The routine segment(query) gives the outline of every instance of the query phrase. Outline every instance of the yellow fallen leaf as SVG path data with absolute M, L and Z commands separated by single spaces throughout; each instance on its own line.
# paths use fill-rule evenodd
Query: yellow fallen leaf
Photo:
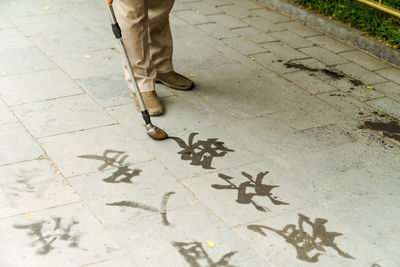
M 214 247 L 215 245 L 216 244 L 212 241 L 208 240 L 207 242 L 206 240 L 206 244 L 210 247 Z
M 203 97 L 206 99 L 209 99 L 209 97 L 207 96 Z
M 366 86 L 367 89 L 372 89 L 372 87 L 370 86 Z
M 29 213 L 26 214 L 26 215 L 29 220 L 33 219 L 32 218 L 32 215 Z
M 44 10 L 47 10 L 51 8 L 50 6 L 46 6 L 45 8 L 44 6 Z
M 196 77 L 198 75 L 193 73 L 189 75 L 192 77 Z

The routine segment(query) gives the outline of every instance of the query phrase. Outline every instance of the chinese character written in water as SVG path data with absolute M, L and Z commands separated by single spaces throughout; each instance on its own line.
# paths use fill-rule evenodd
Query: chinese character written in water
M 281 231 L 267 226 L 259 225 L 248 225 L 247 228 L 260 234 L 266 236 L 266 235 L 262 229 L 266 229 L 275 232 L 285 239 L 286 242 L 294 246 L 297 252 L 297 258 L 304 261 L 311 262 L 318 262 L 319 256 L 325 252 L 325 247 L 329 247 L 337 251 L 340 256 L 351 259 L 355 259 L 350 255 L 340 250 L 335 242 L 335 238 L 342 235 L 341 233 L 333 232 L 327 232 L 325 225 L 328 221 L 326 219 L 318 218 L 311 222 L 310 218 L 301 214 L 298 214 L 299 218 L 298 220 L 299 228 L 298 230 L 294 224 L 286 225 Z M 313 229 L 311 234 L 306 232 L 304 223 Z M 318 250 L 312 255 L 309 254 L 314 250 Z
M 79 234 L 72 234 L 72 229 L 75 225 L 79 223 L 77 220 L 72 219 L 70 223 L 64 227 L 62 224 L 62 218 L 58 217 L 52 218 L 53 222 L 49 221 L 42 220 L 42 221 L 25 225 L 13 225 L 14 228 L 19 229 L 29 229 L 28 236 L 36 239 L 29 244 L 33 247 L 38 245 L 39 247 L 37 253 L 41 255 L 45 255 L 55 248 L 54 244 L 58 241 L 67 242 L 70 248 L 79 248 L 79 241 L 81 237 Z
M 214 262 L 207 253 L 200 242 L 172 242 L 173 246 L 178 249 L 179 253 L 183 256 L 187 263 L 192 267 L 208 266 L 209 267 L 225 266 L 230 267 L 234 266 L 229 264 L 229 261 L 232 256 L 237 253 L 237 251 L 233 251 L 226 254 L 217 262 Z
M 113 150 L 107 149 L 109 150 L 105 150 L 102 156 L 94 155 L 81 155 L 77 157 L 83 158 L 99 160 L 104 162 L 98 169 L 103 172 L 107 167 L 117 167 L 117 170 L 110 176 L 102 180 L 108 183 L 132 183 L 131 179 L 135 176 L 139 176 L 141 171 L 141 170 L 137 169 L 133 169 L 129 168 L 129 163 L 123 163 L 129 155 L 122 155 L 126 152 Z
M 106 204 L 106 205 L 113 206 L 124 206 L 134 208 L 141 209 L 153 212 L 156 212 L 160 214 L 162 218 L 162 222 L 165 226 L 170 224 L 167 218 L 167 212 L 166 208 L 169 197 L 173 194 L 175 194 L 175 192 L 168 192 L 164 194 L 161 204 L 161 209 L 158 209 L 138 202 L 128 201 L 124 201 Z
M 248 181 L 244 182 L 237 186 L 229 180 L 232 178 L 224 174 L 219 174 L 219 177 L 227 182 L 230 185 L 225 185 L 213 184 L 212 187 L 216 189 L 233 189 L 238 191 L 236 202 L 242 204 L 252 204 L 257 210 L 265 212 L 267 211 L 264 208 L 256 203 L 253 199 L 254 196 L 268 197 L 273 204 L 278 205 L 289 205 L 289 203 L 277 200 L 277 197 L 272 194 L 271 190 L 280 186 L 276 185 L 267 185 L 263 184 L 263 178 L 270 172 L 260 172 L 257 176 L 255 182 L 252 175 L 242 171 L 242 175 L 248 179 Z M 247 192 L 247 188 L 253 188 L 255 192 Z
M 187 145 L 181 138 L 175 137 L 169 137 L 174 140 L 175 140 L 182 149 L 184 149 L 177 153 L 180 154 L 182 160 L 191 160 L 191 165 L 200 166 L 205 169 L 214 169 L 211 165 L 213 158 L 217 157 L 221 157 L 225 156 L 229 152 L 234 152 L 234 150 L 229 149 L 224 146 L 224 142 L 217 141 L 217 138 L 210 138 L 205 141 L 203 140 L 199 140 L 194 143 L 194 137 L 199 133 L 190 133 L 188 143 Z

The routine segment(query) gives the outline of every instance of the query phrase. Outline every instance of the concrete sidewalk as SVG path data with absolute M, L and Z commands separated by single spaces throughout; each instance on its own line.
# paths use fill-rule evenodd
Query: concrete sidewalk
M 249 0 L 177 0 L 170 18 L 174 37 L 176 70 L 192 78 L 198 86 L 191 92 L 177 91 L 158 85 L 157 91 L 166 107 L 166 115 L 154 119 L 155 124 L 165 129 L 173 138 L 158 143 L 148 138 L 124 80 L 120 55 L 110 28 L 104 0 L 1 0 L 0 16 L 0 266 L 108 266 L 397 266 L 400 262 L 400 69 L 329 37 L 288 17 Z

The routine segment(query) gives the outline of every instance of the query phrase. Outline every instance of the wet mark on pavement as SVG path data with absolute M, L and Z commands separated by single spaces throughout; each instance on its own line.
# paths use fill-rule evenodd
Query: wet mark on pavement
M 176 193 L 171 191 L 164 194 L 163 199 L 162 197 L 161 208 L 159 209 L 155 208 L 151 206 L 137 202 L 131 201 L 123 201 L 111 203 L 107 203 L 106 205 L 113 206 L 121 206 L 133 208 L 140 209 L 153 212 L 158 213 L 161 215 L 162 219 L 162 223 L 167 226 L 170 225 L 170 224 L 167 218 L 167 208 L 166 208 L 169 197 Z
M 377 121 L 364 121 L 364 125 L 360 126 L 361 129 L 368 129 L 377 131 L 381 132 L 384 136 L 400 142 L 400 124 L 397 122 L 392 120 L 392 121 L 387 122 Z
M 180 154 L 182 160 L 187 160 L 191 161 L 190 165 L 200 166 L 204 169 L 216 169 L 211 166 L 213 158 L 217 157 L 221 157 L 225 156 L 229 152 L 234 152 L 234 150 L 227 148 L 224 144 L 224 142 L 218 141 L 217 142 L 218 138 L 209 138 L 206 140 L 199 140 L 194 143 L 194 137 L 199 133 L 191 133 L 189 136 L 188 145 L 181 138 L 175 137 L 170 137 L 170 139 L 173 139 L 183 150 L 177 153 Z
M 275 205 L 289 205 L 289 203 L 284 202 L 277 199 L 278 197 L 274 196 L 271 191 L 275 188 L 280 186 L 276 185 L 269 185 L 263 184 L 263 178 L 270 172 L 266 171 L 267 172 L 260 172 L 257 176 L 255 182 L 252 175 L 242 171 L 242 175 L 248 179 L 248 181 L 242 183 L 238 186 L 229 180 L 234 179 L 224 174 L 219 173 L 219 177 L 228 183 L 230 185 L 225 185 L 213 184 L 212 187 L 216 189 L 232 189 L 237 190 L 238 194 L 236 202 L 242 204 L 252 204 L 258 211 L 266 212 L 265 208 L 257 204 L 253 199 L 254 196 L 268 197 L 271 202 Z M 254 189 L 255 193 L 251 193 L 247 192 L 247 188 Z
M 207 252 L 203 247 L 202 243 L 198 242 L 173 242 L 172 245 L 176 248 L 186 261 L 191 267 L 199 267 L 203 266 L 216 267 L 220 266 L 233 267 L 233 265 L 229 264 L 229 260 L 238 252 L 236 251 L 232 251 L 222 256 L 220 260 L 216 262 L 211 259 Z
M 308 67 L 301 63 L 295 63 L 291 61 L 287 62 L 283 64 L 288 68 L 292 68 L 309 72 L 311 73 L 310 75 L 317 72 L 321 72 L 323 73 L 327 76 L 335 80 L 343 79 L 345 78 L 354 86 L 363 86 L 364 84 L 363 82 L 357 79 L 348 76 L 344 74 L 337 71 L 326 69 L 328 68 L 321 69 Z
M 100 171 L 104 171 L 107 167 L 114 168 L 118 168 L 112 175 L 108 177 L 103 179 L 104 182 L 111 183 L 132 183 L 131 179 L 136 176 L 139 176 L 142 170 L 138 169 L 132 169 L 129 167 L 130 163 L 125 161 L 129 156 L 124 154 L 126 153 L 123 151 L 118 151 L 116 150 L 108 149 L 103 152 L 103 155 L 81 155 L 77 157 L 96 160 L 103 161 L 103 163 L 98 169 Z
M 317 218 L 312 222 L 309 217 L 299 213 L 298 224 L 298 230 L 296 225 L 292 224 L 286 225 L 281 231 L 264 225 L 248 225 L 247 228 L 266 237 L 267 235 L 263 229 L 265 229 L 274 232 L 284 238 L 286 242 L 295 247 L 297 254 L 297 259 L 304 261 L 313 263 L 318 262 L 320 256 L 325 252 L 326 252 L 325 247 L 329 247 L 337 251 L 340 256 L 350 259 L 355 259 L 355 258 L 341 250 L 335 242 L 335 238 L 344 234 L 333 232 L 327 232 L 325 225 L 328 221 L 327 219 Z M 311 233 L 306 232 L 308 228 L 311 228 Z M 310 255 L 315 250 L 317 251 L 311 255 Z
M 13 225 L 14 228 L 19 229 L 25 229 L 29 230 L 28 237 L 36 239 L 29 244 L 33 247 L 38 246 L 40 247 L 37 251 L 37 254 L 44 255 L 48 254 L 52 250 L 56 248 L 54 244 L 60 242 L 67 242 L 69 248 L 79 248 L 79 242 L 81 235 L 76 233 L 72 234 L 74 226 L 80 222 L 72 218 L 66 226 L 63 226 L 62 219 L 61 217 L 53 217 L 52 220 L 54 221 L 44 220 L 30 224 L 20 225 Z

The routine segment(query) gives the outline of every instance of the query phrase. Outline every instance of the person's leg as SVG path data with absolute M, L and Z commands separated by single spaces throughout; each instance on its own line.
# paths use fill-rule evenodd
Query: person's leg
M 113 5 L 118 22 L 121 28 L 124 43 L 139 87 L 146 106 L 151 115 L 160 115 L 163 111 L 161 104 L 156 95 L 154 82 L 156 75 L 156 70 L 151 60 L 148 36 L 148 0 L 114 0 Z M 129 87 L 133 93 L 135 93 L 133 85 L 125 66 L 124 65 L 125 76 Z
M 191 89 L 194 85 L 192 81 L 174 72 L 172 57 L 173 51 L 173 44 L 169 20 L 169 14 L 174 4 L 174 0 L 148 0 L 148 11 L 149 27 L 148 31 L 149 35 L 149 44 L 151 60 L 155 67 L 157 75 L 156 80 L 157 82 L 161 82 L 166 85 L 172 88 L 185 90 L 186 89 Z

